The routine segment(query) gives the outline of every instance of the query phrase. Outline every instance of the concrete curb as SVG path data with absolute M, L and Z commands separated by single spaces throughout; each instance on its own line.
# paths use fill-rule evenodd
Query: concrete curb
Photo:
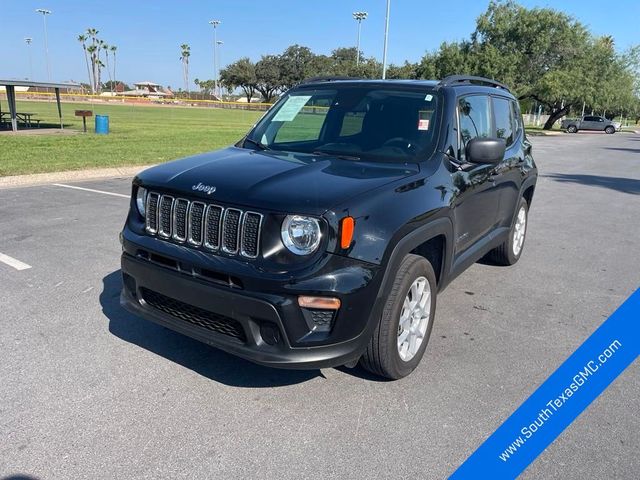
M 142 166 L 132 166 L 94 169 L 58 172 L 21 175 L 0 177 L 0 189 L 20 187 L 72 181 L 79 181 L 99 179 L 119 177 L 132 177 L 143 170 L 154 165 L 144 165 Z

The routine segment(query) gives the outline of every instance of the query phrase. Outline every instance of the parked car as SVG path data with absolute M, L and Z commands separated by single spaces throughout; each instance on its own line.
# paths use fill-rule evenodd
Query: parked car
M 503 84 L 477 77 L 455 76 L 439 81 L 379 81 L 320 79 L 299 85 L 285 94 L 236 146 L 156 166 L 139 174 L 133 181 L 130 210 L 121 237 L 123 286 L 120 303 L 133 313 L 254 362 L 275 367 L 311 369 L 360 363 L 374 374 L 393 379 L 408 375 L 422 359 L 434 322 L 437 294 L 473 263 L 488 254 L 501 265 L 514 265 L 522 255 L 537 172 L 516 99 Z
M 581 119 L 566 119 L 561 121 L 561 128 L 569 133 L 576 133 L 580 130 L 603 131 L 608 134 L 612 134 L 620 130 L 620 124 L 610 121 L 604 117 L 596 116 L 585 116 Z

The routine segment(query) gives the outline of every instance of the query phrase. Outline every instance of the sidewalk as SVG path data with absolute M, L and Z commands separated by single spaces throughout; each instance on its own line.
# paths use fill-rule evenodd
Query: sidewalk
M 78 181 L 107 178 L 120 177 L 133 177 L 138 173 L 153 165 L 137 166 L 106 168 L 57 172 L 10 176 L 0 177 L 0 189 L 20 187 L 61 182 Z

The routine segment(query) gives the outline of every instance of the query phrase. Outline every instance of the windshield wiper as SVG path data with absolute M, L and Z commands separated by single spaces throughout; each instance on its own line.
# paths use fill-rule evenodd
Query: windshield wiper
M 251 144 L 256 146 L 259 150 L 265 151 L 267 150 L 271 150 L 269 147 L 261 142 L 248 137 L 246 137 L 243 143 L 251 143 Z
M 329 151 L 323 151 L 317 150 L 312 152 L 312 154 L 316 155 L 325 156 L 329 156 L 340 159 L 344 160 L 357 161 L 361 160 L 361 157 L 337 153 L 333 153 Z

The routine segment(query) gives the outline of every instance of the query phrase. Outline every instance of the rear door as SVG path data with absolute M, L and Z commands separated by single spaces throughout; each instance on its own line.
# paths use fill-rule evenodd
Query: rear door
M 603 129 L 603 128 L 599 123 L 599 119 L 598 117 L 590 116 L 585 116 L 582 121 L 580 127 L 581 130 L 596 130 Z
M 509 227 L 520 195 L 520 187 L 523 173 L 521 169 L 525 160 L 525 153 L 522 138 L 524 134 L 519 110 L 515 102 L 511 99 L 499 96 L 492 96 L 495 128 L 495 137 L 504 139 L 506 144 L 505 156 L 503 161 L 494 167 L 493 178 L 500 196 L 497 221 L 498 226 Z

